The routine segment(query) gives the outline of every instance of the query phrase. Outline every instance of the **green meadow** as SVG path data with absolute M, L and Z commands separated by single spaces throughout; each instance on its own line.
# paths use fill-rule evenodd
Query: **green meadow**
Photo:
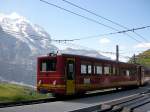
M 49 96 L 45 94 L 40 94 L 36 92 L 36 91 L 31 88 L 25 86 L 21 86 L 16 84 L 2 83 L 0 81 L 0 103 L 5 102 L 17 102 L 21 101 L 34 100 L 39 99 L 48 98 Z

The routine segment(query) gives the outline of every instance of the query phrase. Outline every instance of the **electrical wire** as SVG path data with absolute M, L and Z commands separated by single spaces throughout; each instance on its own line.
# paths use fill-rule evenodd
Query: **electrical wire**
M 35 35 L 31 34 L 28 34 L 29 37 L 35 37 L 32 39 L 37 40 L 49 40 L 59 42 L 63 42 L 74 41 L 70 39 L 59 40 L 53 39 L 48 38 L 50 39 L 46 38 L 41 38 L 46 36 Z M 13 34 L 25 37 L 27 36 L 22 33 L 10 30 L 6 29 L 3 29 L 3 31 L 5 31 L 9 34 Z
M 48 2 L 44 0 L 39 0 L 42 2 L 49 5 L 53 6 L 57 8 L 65 11 L 75 15 L 81 17 L 85 19 L 93 22 L 101 25 L 116 31 L 120 31 L 117 29 L 112 27 L 99 22 L 99 21 L 96 20 L 82 15 L 69 10 L 55 4 Z M 140 40 L 136 41 L 138 40 L 128 34 L 124 33 L 124 35 L 126 35 L 132 39 L 139 43 L 142 43 L 142 41 L 138 41 Z
M 101 18 L 114 24 L 127 30 L 130 29 L 125 26 L 116 22 L 111 20 L 96 13 L 92 11 L 77 5 L 71 2 L 66 0 L 61 0 L 73 6 L 85 11 L 100 18 Z M 146 42 L 147 42 L 149 41 L 142 36 L 136 32 L 132 32 L 135 34 L 139 37 L 141 38 Z
M 112 27 L 99 22 L 99 21 L 93 19 L 79 14 L 77 13 L 64 8 L 52 3 L 48 2 L 44 0 L 39 0 L 42 2 L 55 7 L 70 13 L 83 18 L 85 19 L 93 22 L 99 24 L 113 30 L 119 31 L 118 30 Z
M 118 31 L 119 32 L 114 32 L 103 34 L 96 35 L 84 37 L 80 38 L 75 38 L 71 40 L 81 40 L 85 39 L 96 38 L 101 36 L 105 36 L 119 34 L 126 33 L 126 35 L 131 36 L 125 32 L 135 32 L 133 31 L 144 29 L 150 27 L 150 26 L 143 26 L 145 27 L 134 28 L 126 30 Z M 142 42 L 140 41 L 135 38 L 133 39 L 139 42 Z
M 80 44 L 68 43 L 70 42 L 67 43 L 64 41 L 61 42 L 59 41 L 54 41 L 52 42 L 56 42 L 60 44 L 64 44 L 62 43 L 64 42 L 65 46 L 66 44 L 70 45 L 69 44 L 72 46 L 80 47 L 81 49 L 81 47 L 85 49 L 88 49 L 96 51 L 100 53 L 112 55 L 117 55 L 115 54 L 117 53 L 108 51 L 94 50 L 94 49 L 79 45 Z M 14 32 L 10 32 L 10 30 L 4 30 L 2 31 L 7 31 L 8 34 L 12 35 L 12 34 L 20 36 L 26 36 L 21 33 L 13 31 Z M 130 59 L 132 57 L 122 55 L 118 55 L 121 57 L 126 59 Z M 49 40 L 44 38 L 34 38 L 34 40 L 44 40 L 51 41 L 53 40 Z M 33 37 L 38 37 L 36 36 L 38 35 L 33 35 L 29 34 L 31 35 L 27 35 Z M 39 37 L 44 37 L 42 36 L 38 36 Z M 142 57 L 144 57 L 143 54 Z M 137 55 L 137 57 L 138 57 L 138 56 Z M 141 57 L 141 56 L 140 55 L 140 57 Z
M 128 32 L 133 32 L 137 30 L 146 29 L 144 28 L 149 28 L 150 26 L 144 26 L 142 27 L 134 28 L 126 30 L 118 31 L 119 32 L 114 32 L 103 34 L 96 35 L 79 38 L 69 39 L 63 39 L 61 40 L 57 39 L 59 40 L 53 39 L 50 40 L 52 41 L 63 42 L 74 41 L 86 39 L 96 38 L 102 36 L 106 36 L 111 35 L 120 34 Z M 31 34 L 28 34 L 28 36 L 33 37 L 37 37 L 33 39 L 36 40 L 43 39 L 41 37 L 46 37 L 44 36 L 35 35 Z M 22 36 L 24 35 L 25 36 L 23 33 L 18 32 L 6 29 L 2 29 L 5 31 L 10 32 L 8 33 L 13 33 L 18 34 Z M 135 39 L 135 40 L 141 42 L 139 40 Z M 48 39 L 44 38 L 45 40 L 49 39 L 47 38 Z M 131 35 L 126 34 L 129 36 Z
M 79 47 L 85 49 L 86 49 L 98 52 L 98 53 L 110 55 L 116 55 L 116 52 L 106 51 L 96 50 L 92 48 L 87 47 L 77 44 L 71 43 L 67 42 L 69 43 L 65 43 L 66 46 L 66 44 L 69 45 L 74 46 L 78 48 Z M 121 55 L 119 53 L 119 55 L 121 58 L 130 59 L 132 57 Z M 59 44 L 64 45 L 63 43 L 59 43 Z M 83 49 L 81 49 L 81 50 L 82 50 Z

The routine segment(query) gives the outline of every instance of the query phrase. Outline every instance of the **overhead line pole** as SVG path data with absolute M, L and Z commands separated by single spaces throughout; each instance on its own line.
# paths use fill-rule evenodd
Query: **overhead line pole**
M 119 47 L 120 46 L 116 45 L 116 61 L 118 64 L 119 60 Z
M 119 47 L 120 46 L 116 45 L 116 66 L 117 64 L 116 71 L 117 75 L 119 75 Z

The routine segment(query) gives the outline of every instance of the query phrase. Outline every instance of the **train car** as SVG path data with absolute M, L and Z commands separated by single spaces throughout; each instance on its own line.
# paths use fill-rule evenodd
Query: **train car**
M 52 93 L 55 95 L 71 95 L 84 93 L 88 91 L 98 90 L 108 88 L 115 88 L 133 86 L 138 86 L 144 84 L 144 83 L 143 79 L 144 75 L 143 67 L 139 65 L 131 64 L 109 60 L 104 59 L 94 58 L 85 56 L 66 54 L 48 54 L 50 55 L 39 57 L 38 56 L 37 63 L 37 89 L 39 92 L 46 93 Z
M 144 67 L 144 82 L 147 83 L 145 84 L 150 83 L 150 68 L 146 67 Z

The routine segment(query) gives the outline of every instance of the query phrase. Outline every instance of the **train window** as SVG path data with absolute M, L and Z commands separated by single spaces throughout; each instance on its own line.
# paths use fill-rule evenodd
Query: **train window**
M 43 62 L 41 65 L 41 71 L 46 71 L 46 63 Z
M 113 75 L 117 74 L 116 73 L 116 69 L 113 65 Z
M 102 74 L 102 66 L 96 66 L 96 73 L 98 74 Z
M 70 72 L 74 72 L 74 69 L 73 64 L 69 64 L 69 70 Z
M 120 69 L 121 75 L 127 75 L 127 69 L 126 68 L 122 68 Z
M 75 70 L 74 63 L 75 65 L 74 61 L 70 60 L 67 62 L 67 79 L 69 80 L 73 80 L 74 78 L 75 71 L 73 70 Z
M 105 66 L 104 69 L 104 74 L 110 74 L 110 67 L 109 66 Z
M 56 60 L 52 60 L 46 59 L 48 60 L 42 60 L 40 66 L 40 71 L 56 71 Z
M 132 75 L 136 75 L 136 70 L 137 69 L 133 68 L 131 69 L 130 70 L 130 74 Z
M 128 70 L 126 70 L 126 76 L 129 76 L 130 75 L 130 71 Z
M 93 66 L 93 73 L 96 74 L 96 66 Z
M 91 74 L 92 72 L 92 66 L 91 65 L 87 65 L 88 67 L 88 74 Z
M 87 72 L 87 65 L 81 64 L 81 74 L 86 74 Z

